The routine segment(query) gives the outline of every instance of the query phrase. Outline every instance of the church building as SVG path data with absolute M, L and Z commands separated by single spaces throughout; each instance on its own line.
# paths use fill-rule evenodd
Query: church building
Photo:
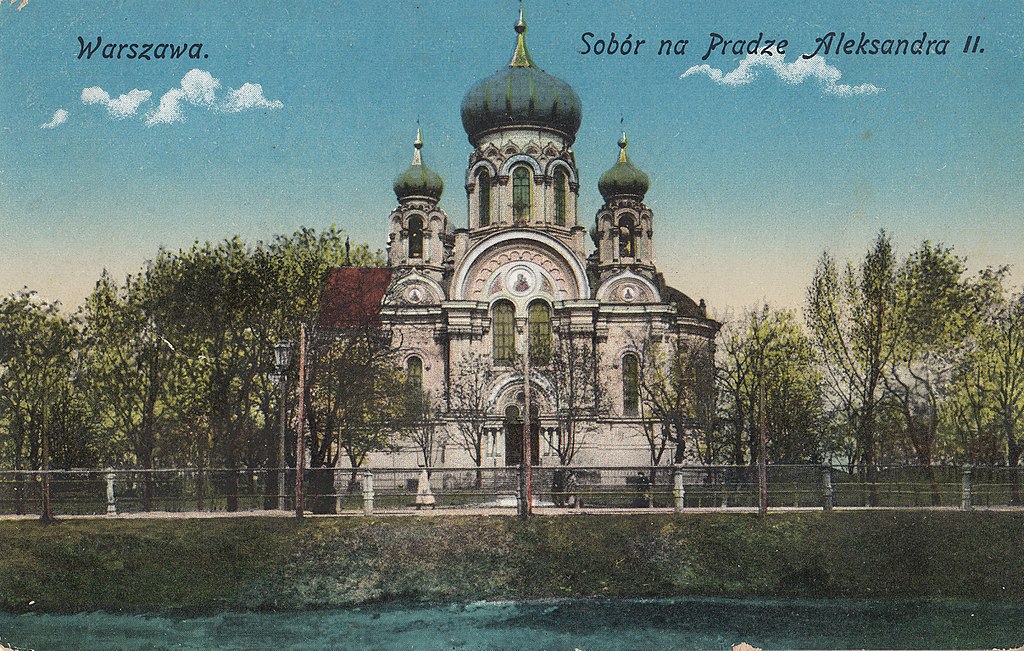
M 525 23 L 520 13 L 511 62 L 467 91 L 461 106 L 461 119 L 471 147 L 464 180 L 468 216 L 454 225 L 438 204 L 445 187 L 441 177 L 426 165 L 423 139 L 418 131 L 410 167 L 393 182 L 398 205 L 388 217 L 388 280 L 378 293 L 380 321 L 392 332 L 399 364 L 429 397 L 438 428 L 436 464 L 451 467 L 512 465 L 521 462 L 524 415 L 529 420 L 533 462 L 540 465 L 648 465 L 652 458 L 643 428 L 641 386 L 650 342 L 709 350 L 720 324 L 708 318 L 705 305 L 666 285 L 655 264 L 655 215 L 644 201 L 650 178 L 630 160 L 625 133 L 608 155 L 612 164 L 595 185 L 604 201 L 592 222 L 576 211 L 582 186 L 573 148 L 582 117 L 582 102 L 570 85 L 538 67 L 527 48 Z M 372 455 L 370 467 L 411 467 L 424 462 L 417 446 L 399 441 L 400 450 Z M 479 430 L 477 450 L 466 444 L 469 418 Z M 672 461 L 671 449 L 661 463 Z

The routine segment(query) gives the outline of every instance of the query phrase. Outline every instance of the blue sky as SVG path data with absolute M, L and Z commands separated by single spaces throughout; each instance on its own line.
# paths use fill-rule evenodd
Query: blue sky
M 671 283 L 722 313 L 761 301 L 799 307 L 817 257 L 826 249 L 841 258 L 860 256 L 881 227 L 891 232 L 904 253 L 925 238 L 950 244 L 975 267 L 1003 263 L 1024 269 L 1024 59 L 1024 11 L 1018 3 L 773 3 L 619 2 L 600 5 L 560 2 L 527 2 L 528 42 L 536 63 L 573 85 L 584 104 L 583 123 L 575 146 L 582 183 L 580 213 L 589 224 L 598 206 L 597 179 L 615 160 L 621 116 L 629 133 L 632 159 L 653 178 L 647 200 L 655 211 L 657 261 Z M 239 234 L 251 240 L 334 223 L 359 240 L 384 248 L 387 216 L 395 203 L 390 183 L 408 165 L 417 118 L 424 131 L 426 162 L 447 181 L 442 204 L 456 226 L 465 224 L 464 169 L 470 149 L 458 115 L 462 96 L 475 82 L 508 63 L 518 3 L 255 2 L 31 0 L 21 12 L 3 2 L 0 18 L 0 294 L 28 286 L 73 307 L 106 267 L 118 276 L 134 271 L 159 249 Z M 711 31 L 730 39 L 786 38 L 783 73 L 827 31 L 844 31 L 876 38 L 949 38 L 945 56 L 830 55 L 814 63 L 846 85 L 872 84 L 879 92 L 839 96 L 813 75 L 784 80 L 769 67 L 758 67 L 749 83 L 717 83 L 705 73 L 681 74 L 704 62 L 728 75 L 745 56 L 716 54 L 701 62 Z M 202 42 L 201 60 L 78 60 L 78 36 L 118 43 Z M 606 39 L 610 32 L 648 41 L 638 55 L 582 55 L 584 31 Z M 657 56 L 659 40 L 689 38 L 686 56 Z M 160 100 L 177 87 L 179 114 L 160 113 Z M 984 54 L 962 54 L 968 34 L 980 36 Z M 64 123 L 45 129 L 59 108 L 68 112 Z M 97 87 L 113 100 L 139 90 L 107 109 Z

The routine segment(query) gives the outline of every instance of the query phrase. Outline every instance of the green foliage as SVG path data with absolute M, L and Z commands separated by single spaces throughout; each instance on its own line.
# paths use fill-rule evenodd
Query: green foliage
M 820 462 L 829 451 L 822 433 L 825 429 L 824 383 L 817 353 L 792 310 L 773 310 L 766 303 L 761 308 L 747 312 L 743 317 L 723 330 L 721 345 L 723 359 L 718 378 L 722 397 L 721 412 L 730 452 L 728 460 L 735 464 L 754 463 L 758 460 L 759 436 L 762 425 L 766 431 L 768 461 L 775 463 L 795 463 Z

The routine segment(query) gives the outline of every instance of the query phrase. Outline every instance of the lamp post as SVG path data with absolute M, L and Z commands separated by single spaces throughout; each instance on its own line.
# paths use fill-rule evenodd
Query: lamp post
M 275 371 L 271 378 L 278 382 L 280 394 L 279 399 L 279 427 L 277 485 L 277 510 L 286 510 L 286 498 L 285 494 L 286 478 L 286 406 L 287 394 L 286 390 L 287 380 L 286 372 L 291 363 L 293 343 L 289 340 L 280 340 L 274 347 Z

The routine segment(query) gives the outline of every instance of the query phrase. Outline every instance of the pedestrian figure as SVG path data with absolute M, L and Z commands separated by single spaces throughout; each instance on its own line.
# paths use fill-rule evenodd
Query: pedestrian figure
M 435 498 L 431 490 L 429 476 L 426 468 L 424 466 L 421 470 L 417 485 L 416 506 L 418 510 L 428 506 L 432 509 L 435 507 Z

